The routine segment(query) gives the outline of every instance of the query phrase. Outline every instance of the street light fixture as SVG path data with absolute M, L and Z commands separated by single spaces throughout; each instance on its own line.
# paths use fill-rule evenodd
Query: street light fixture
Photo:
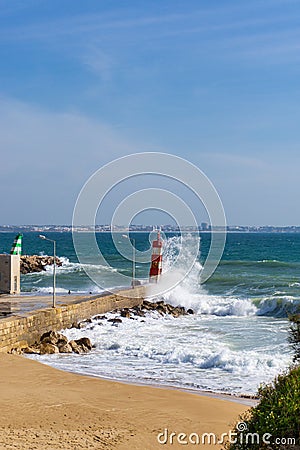
M 132 288 L 136 287 L 135 286 L 135 271 L 136 267 L 135 260 L 136 259 L 135 256 L 136 256 L 135 251 L 135 242 L 136 242 L 134 238 L 132 238 L 130 239 L 128 235 L 122 234 L 122 237 L 129 239 L 130 243 L 132 241 L 133 250 L 132 259 Z
M 53 298 L 52 307 L 55 308 L 56 306 L 56 241 L 48 238 L 47 237 L 43 235 L 39 235 L 39 238 L 43 240 L 46 240 L 53 243 Z

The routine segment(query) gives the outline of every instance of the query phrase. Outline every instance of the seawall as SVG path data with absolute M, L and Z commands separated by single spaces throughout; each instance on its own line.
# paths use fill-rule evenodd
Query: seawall
M 73 299 L 67 304 L 58 305 L 56 308 L 51 308 L 37 309 L 21 315 L 16 315 L 0 319 L 0 352 L 8 352 L 15 348 L 18 348 L 34 344 L 43 333 L 51 330 L 58 331 L 70 327 L 79 321 L 87 319 L 97 314 L 103 314 L 118 308 L 129 308 L 141 304 L 146 295 L 146 288 L 143 286 L 139 286 L 132 289 L 125 289 L 96 297 L 88 298 Z

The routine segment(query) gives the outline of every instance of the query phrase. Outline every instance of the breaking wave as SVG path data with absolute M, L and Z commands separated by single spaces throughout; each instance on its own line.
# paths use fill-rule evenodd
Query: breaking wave
M 159 298 L 175 306 L 180 305 L 186 308 L 192 308 L 196 312 L 203 315 L 226 316 L 251 316 L 255 315 L 262 316 L 287 317 L 288 314 L 295 313 L 300 310 L 300 298 L 284 295 L 284 292 L 276 291 L 272 295 L 254 299 L 246 296 L 242 297 L 227 295 L 228 296 L 210 294 L 208 289 L 199 283 L 202 266 L 199 261 L 196 261 L 188 275 L 182 279 L 184 280 L 174 288 Z M 165 270 L 170 270 L 173 261 L 181 250 L 181 260 L 174 277 L 180 280 L 185 272 L 191 254 L 190 247 L 198 244 L 196 236 L 191 235 L 187 235 L 183 242 L 179 236 L 170 238 L 166 243 L 166 249 L 164 253 L 164 266 Z

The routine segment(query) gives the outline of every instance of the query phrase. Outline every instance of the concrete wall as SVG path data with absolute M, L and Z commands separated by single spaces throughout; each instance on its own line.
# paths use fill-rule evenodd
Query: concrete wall
M 0 254 L 0 293 L 15 294 L 20 293 L 20 255 Z
M 70 328 L 74 322 L 87 319 L 97 314 L 102 314 L 113 310 L 117 308 L 132 307 L 141 304 L 145 296 L 145 287 L 140 286 L 133 289 L 124 290 L 111 294 L 73 303 L 55 308 L 41 309 L 32 312 L 23 317 L 12 316 L 8 318 L 0 319 L 0 352 L 9 352 L 14 348 L 18 348 L 34 344 L 44 332 L 52 330 L 58 331 L 66 328 Z

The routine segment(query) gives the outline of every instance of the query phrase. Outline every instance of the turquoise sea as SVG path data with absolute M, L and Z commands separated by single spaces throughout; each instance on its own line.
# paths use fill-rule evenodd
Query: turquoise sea
M 105 321 L 94 321 L 82 330 L 66 330 L 69 337 L 89 336 L 97 347 L 88 355 L 55 355 L 39 357 L 42 361 L 60 368 L 93 375 L 121 380 L 219 392 L 254 394 L 260 383 L 267 382 L 291 363 L 292 355 L 287 341 L 288 325 L 287 314 L 300 311 L 300 234 L 228 233 L 223 257 L 214 275 L 203 285 L 199 285 L 199 275 L 210 244 L 210 233 L 202 233 L 201 238 L 201 250 L 198 260 L 182 283 L 164 295 L 164 299 L 175 305 L 180 304 L 194 309 L 196 315 L 179 318 L 161 317 L 151 314 L 143 320 L 126 319 L 117 327 Z M 115 287 L 116 273 L 131 274 L 132 262 L 121 256 L 115 248 L 110 233 L 97 233 L 97 241 L 110 267 L 99 265 L 96 255 L 89 255 L 89 269 L 101 276 L 101 288 L 91 281 L 78 261 L 74 250 L 70 233 L 49 233 L 49 238 L 57 240 L 57 253 L 64 263 L 57 271 L 58 292 L 98 292 L 104 288 Z M 167 234 L 165 238 L 166 250 L 163 264 L 169 266 L 183 244 L 182 263 L 183 268 L 188 262 L 191 251 L 197 240 L 196 234 L 184 235 L 182 241 L 177 234 Z M 22 292 L 50 293 L 52 284 L 52 268 L 48 267 L 45 273 L 22 275 Z M 52 244 L 38 238 L 38 233 L 24 233 L 23 254 L 52 254 Z M 143 251 L 149 247 L 148 233 L 134 233 L 130 235 L 135 241 L 137 250 Z M 15 234 L 10 233 L 0 233 L 0 252 L 9 252 Z M 136 260 L 136 278 L 147 278 L 149 264 Z M 122 234 L 114 236 L 122 244 Z

